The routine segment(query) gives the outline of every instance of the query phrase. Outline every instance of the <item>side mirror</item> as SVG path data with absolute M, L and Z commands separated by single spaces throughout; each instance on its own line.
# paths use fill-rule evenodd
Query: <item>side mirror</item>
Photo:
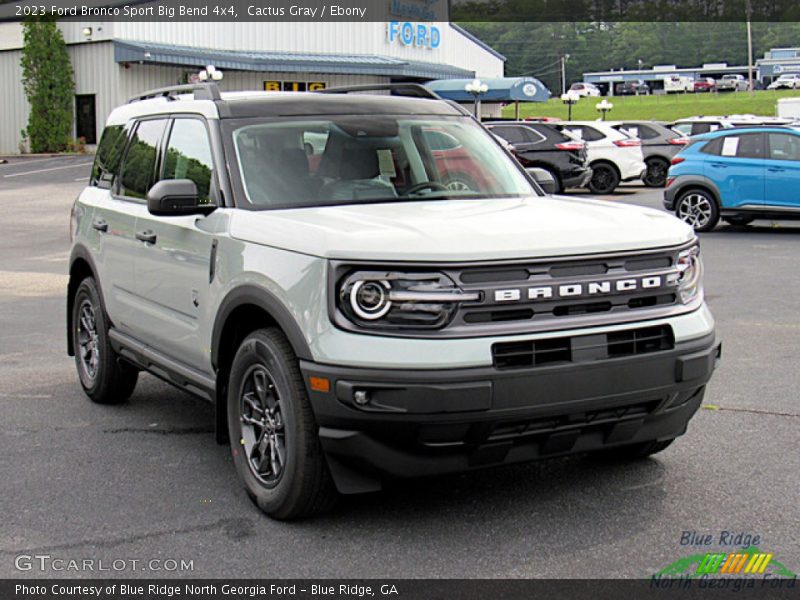
M 525 169 L 529 175 L 538 183 L 545 193 L 550 194 L 555 193 L 556 187 L 556 183 L 552 174 L 546 169 L 535 167 Z
M 148 211 L 152 214 L 158 216 L 182 216 L 196 214 L 209 214 L 217 207 L 210 204 L 199 204 L 196 184 L 188 179 L 161 180 L 151 187 L 147 195 Z

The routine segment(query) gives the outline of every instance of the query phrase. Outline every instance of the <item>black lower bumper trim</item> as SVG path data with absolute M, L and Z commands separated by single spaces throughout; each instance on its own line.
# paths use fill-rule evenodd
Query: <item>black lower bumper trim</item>
M 491 367 L 428 371 L 357 369 L 300 362 L 320 430 L 319 434 L 341 492 L 372 490 L 383 474 L 406 477 L 455 472 L 496 464 L 516 462 L 654 440 L 670 439 L 682 434 L 702 400 L 705 386 L 711 376 L 721 348 L 713 335 L 676 345 L 672 350 L 632 357 L 503 371 Z M 310 377 L 329 379 L 328 392 L 312 390 L 308 384 Z

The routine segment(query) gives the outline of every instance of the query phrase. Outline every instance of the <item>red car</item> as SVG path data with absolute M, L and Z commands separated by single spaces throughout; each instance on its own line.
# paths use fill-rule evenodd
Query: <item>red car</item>
M 701 78 L 694 81 L 693 88 L 693 92 L 710 92 L 715 90 L 716 86 L 716 81 L 712 78 Z

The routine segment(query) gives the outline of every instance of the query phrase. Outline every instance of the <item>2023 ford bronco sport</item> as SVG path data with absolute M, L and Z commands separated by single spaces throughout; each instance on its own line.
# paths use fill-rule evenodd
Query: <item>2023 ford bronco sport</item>
M 220 93 L 213 84 L 184 89 L 157 90 L 113 111 L 101 138 L 90 182 L 72 207 L 67 344 L 86 394 L 97 403 L 119 403 L 131 395 L 141 369 L 216 403 L 218 441 L 230 440 L 234 463 L 251 498 L 267 513 L 280 519 L 312 514 L 328 507 L 337 495 L 379 489 L 382 478 L 430 475 L 598 449 L 635 458 L 659 451 L 684 432 L 701 399 L 719 353 L 712 316 L 704 303 L 697 241 L 691 229 L 667 213 L 588 200 L 549 197 L 484 128 L 458 107 L 411 86 L 393 86 L 393 95 L 330 93 Z

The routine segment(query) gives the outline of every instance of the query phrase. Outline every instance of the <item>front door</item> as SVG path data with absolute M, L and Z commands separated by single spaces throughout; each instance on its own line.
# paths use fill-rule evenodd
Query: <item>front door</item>
M 142 308 L 137 317 L 136 329 L 143 342 L 160 352 L 196 368 L 205 364 L 208 353 L 202 346 L 198 320 L 207 315 L 210 277 L 210 267 L 214 241 L 214 212 L 209 218 L 199 215 L 160 217 L 146 212 L 138 219 L 137 230 L 141 237 L 149 236 L 151 241 L 144 243 L 144 251 L 137 254 L 136 279 L 137 296 Z M 196 183 L 200 202 L 216 203 L 214 168 L 206 122 L 198 117 L 176 117 L 172 122 L 162 161 L 159 179 L 190 179 Z
M 766 163 L 765 192 L 764 204 L 783 209 L 800 211 L 800 136 L 787 133 L 768 133 L 768 153 Z

